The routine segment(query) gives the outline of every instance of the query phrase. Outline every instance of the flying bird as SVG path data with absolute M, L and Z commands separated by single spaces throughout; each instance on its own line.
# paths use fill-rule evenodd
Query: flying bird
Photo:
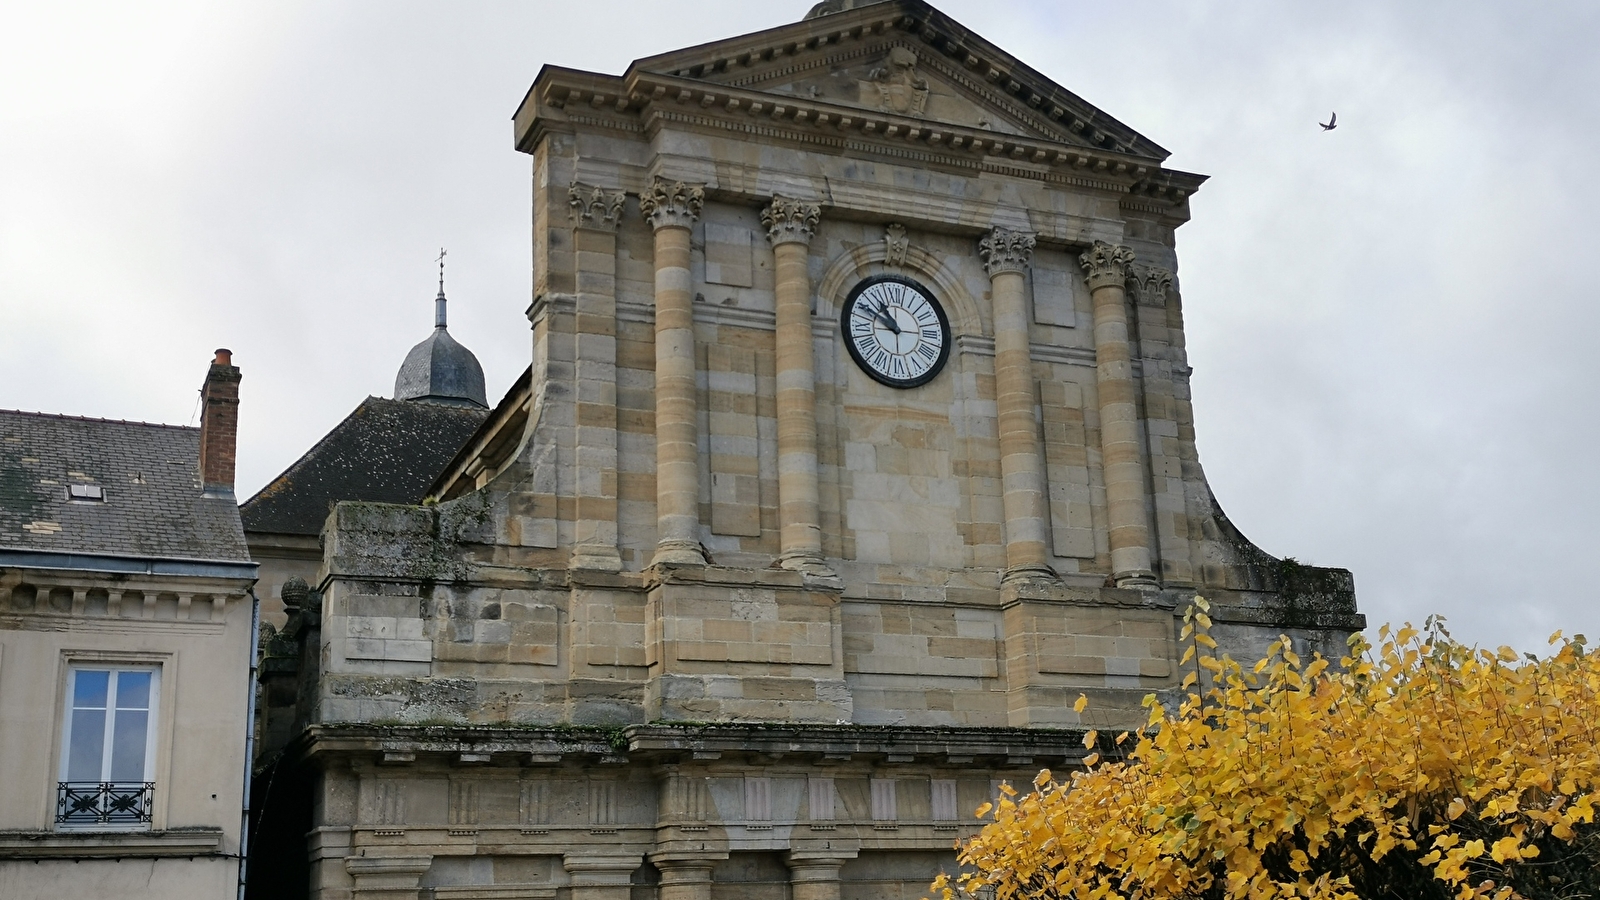
M 1330 113 L 1330 121 L 1327 123 L 1318 123 L 1323 131 L 1330 131 L 1336 129 L 1337 116 L 1336 112 Z

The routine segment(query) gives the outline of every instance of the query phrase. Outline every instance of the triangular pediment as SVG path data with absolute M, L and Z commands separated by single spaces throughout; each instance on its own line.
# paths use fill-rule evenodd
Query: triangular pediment
M 798 100 L 854 108 L 1005 135 L 1163 160 L 1166 151 L 920 0 L 887 0 L 773 29 L 636 61 L 629 71 L 657 73 Z

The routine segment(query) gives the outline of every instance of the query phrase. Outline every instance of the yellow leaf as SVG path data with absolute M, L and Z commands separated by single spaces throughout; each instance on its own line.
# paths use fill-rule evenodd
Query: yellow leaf
M 1091 748 L 1095 746 L 1098 738 L 1098 731 L 1091 729 L 1084 734 L 1083 741 L 1084 748 Z
M 1091 753 L 1083 758 L 1083 765 L 1090 768 L 1100 761 L 1100 754 L 1096 752 L 1097 753 Z
M 1081 714 L 1087 706 L 1089 701 L 1086 695 L 1080 694 L 1073 706 L 1074 711 Z
M 1447 817 L 1452 821 L 1460 817 L 1466 811 L 1466 803 L 1460 798 L 1455 798 L 1449 805 L 1447 809 Z
M 1508 861 L 1520 859 L 1518 838 L 1511 836 L 1507 836 L 1494 843 L 1490 849 L 1491 856 L 1497 862 L 1503 863 Z

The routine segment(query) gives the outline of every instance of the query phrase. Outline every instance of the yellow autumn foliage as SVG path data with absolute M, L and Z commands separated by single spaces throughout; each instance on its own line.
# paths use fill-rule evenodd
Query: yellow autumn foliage
M 1348 900 L 1382 898 L 1600 897 L 1600 834 L 1593 824 L 1600 790 L 1600 657 L 1585 652 L 1583 639 L 1554 636 L 1549 657 L 1472 649 L 1451 639 L 1440 621 L 1381 633 L 1376 649 L 1352 637 L 1351 654 L 1334 666 L 1320 656 L 1302 661 L 1284 637 L 1250 670 L 1215 652 L 1205 602 L 1198 598 L 1185 616 L 1186 676 L 1175 710 L 1149 696 L 1147 727 L 1113 741 L 1085 740 L 1113 756 L 1132 743 L 1125 757 L 1088 765 L 1061 782 L 1042 771 L 1031 793 L 1004 796 L 978 813 L 993 818 L 978 835 L 958 847 L 964 874 L 934 883 L 947 900 L 959 894 L 1073 900 L 1216 898 Z

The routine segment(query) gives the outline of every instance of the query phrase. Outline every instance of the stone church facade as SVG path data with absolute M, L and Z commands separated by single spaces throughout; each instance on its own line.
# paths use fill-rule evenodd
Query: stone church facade
M 1248 543 L 1217 508 L 1197 459 L 1174 238 L 1204 177 L 1162 167 L 1166 151 L 919 0 L 834 2 L 799 23 L 637 61 L 620 77 L 546 66 L 515 116 L 516 148 L 532 157 L 534 288 L 530 369 L 438 477 L 422 506 L 341 502 L 322 526 L 320 570 L 308 588 L 285 587 L 286 622 L 264 665 L 266 733 L 282 791 L 301 791 L 308 855 L 275 868 L 303 874 L 313 898 L 570 898 L 574 900 L 854 900 L 921 897 L 998 785 L 1082 759 L 1084 730 L 1139 722 L 1143 697 L 1178 685 L 1176 621 L 1197 592 L 1210 600 L 1222 649 L 1247 657 L 1281 633 L 1334 655 L 1360 626 L 1349 572 L 1278 561 Z

